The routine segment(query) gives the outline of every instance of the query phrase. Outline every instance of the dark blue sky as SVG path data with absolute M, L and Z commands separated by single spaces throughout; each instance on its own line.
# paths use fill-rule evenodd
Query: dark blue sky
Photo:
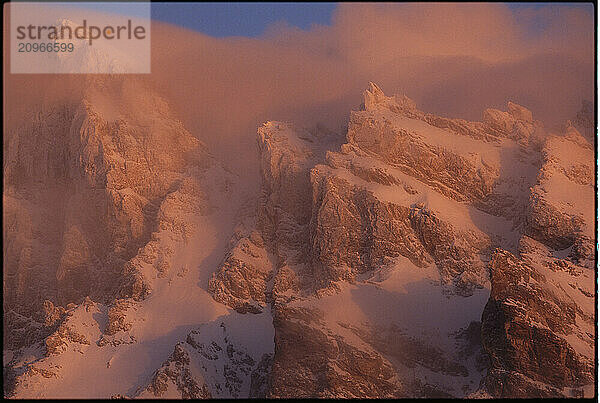
M 337 3 L 156 3 L 152 2 L 152 18 L 193 29 L 215 37 L 238 36 L 256 37 L 262 34 L 269 25 L 282 21 L 305 30 L 313 24 L 330 25 L 332 16 Z M 524 8 L 541 8 L 550 6 L 565 5 L 572 7 L 582 7 L 592 15 L 594 11 L 592 3 L 509 3 L 508 6 L 514 11 Z M 542 26 L 533 26 L 532 31 L 543 30 Z
M 336 7 L 335 3 L 151 3 L 152 18 L 193 29 L 215 37 L 236 36 L 247 36 L 254 37 L 262 34 L 267 26 L 279 21 L 285 21 L 291 25 L 304 29 L 309 29 L 312 24 L 330 25 L 332 13 Z

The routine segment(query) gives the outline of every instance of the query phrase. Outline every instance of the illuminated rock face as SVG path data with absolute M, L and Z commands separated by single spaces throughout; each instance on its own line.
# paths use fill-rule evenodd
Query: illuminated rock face
M 5 157 L 4 228 L 5 243 L 4 252 L 4 298 L 5 310 L 28 316 L 34 315 L 46 299 L 64 307 L 70 303 L 80 304 L 87 295 L 98 301 L 110 301 L 116 297 L 143 298 L 148 291 L 135 256 L 153 246 L 152 233 L 162 226 L 175 224 L 169 216 L 178 195 L 189 194 L 194 199 L 202 196 L 194 186 L 194 170 L 202 171 L 209 160 L 204 147 L 177 121 L 169 116 L 169 110 L 162 99 L 148 91 L 145 100 L 121 109 L 120 115 L 108 118 L 104 107 L 93 104 L 85 98 L 77 104 L 65 106 L 52 106 L 39 111 L 17 131 L 8 135 Z M 174 232 L 184 234 L 187 228 L 174 226 Z M 104 84 L 99 80 L 90 84 L 92 88 Z M 154 121 L 152 126 L 143 122 Z
M 5 141 L 4 236 L 5 343 L 11 352 L 4 371 L 9 395 L 20 397 L 111 397 L 170 398 L 321 397 L 330 398 L 586 396 L 593 384 L 594 330 L 593 149 L 572 125 L 561 135 L 548 135 L 528 110 L 509 101 L 506 111 L 486 109 L 482 123 L 446 118 L 422 112 L 407 96 L 388 97 L 373 83 L 365 93 L 362 109 L 351 113 L 347 132 L 342 134 L 272 121 L 258 127 L 260 191 L 244 193 L 243 188 L 172 115 L 167 104 L 148 89 L 124 80 L 122 98 L 130 100 L 115 113 L 110 102 L 93 91 L 81 103 L 42 110 Z M 89 387 L 77 382 L 82 372 L 110 380 Z M 98 79 L 90 88 L 109 85 Z
M 491 263 L 492 294 L 482 316 L 482 334 L 484 347 L 491 357 L 491 366 L 485 381 L 486 388 L 492 395 L 500 397 L 545 397 L 581 394 L 582 387 L 594 383 L 593 364 L 594 336 L 594 313 L 590 302 L 593 298 L 589 270 L 566 260 L 553 258 L 546 247 L 524 236 L 520 258 L 501 250 L 495 254 Z M 570 289 L 562 289 L 567 284 Z
M 352 112 L 345 143 L 340 138 L 316 135 L 280 122 L 268 122 L 259 129 L 263 191 L 258 211 L 267 249 L 275 254 L 277 264 L 268 272 L 273 284 L 265 288 L 266 300 L 272 298 L 275 332 L 275 351 L 269 396 L 370 397 L 437 396 L 531 396 L 578 395 L 593 382 L 590 365 L 593 349 L 592 252 L 586 226 L 594 213 L 580 208 L 593 206 L 593 197 L 586 187 L 592 185 L 593 157 L 586 152 L 587 142 L 575 132 L 559 137 L 548 137 L 526 108 L 509 102 L 507 112 L 486 109 L 483 123 L 442 118 L 421 112 L 407 97 L 388 97 L 373 83 L 366 92 L 362 111 Z M 399 265 L 407 265 L 418 280 L 435 278 L 437 291 L 453 296 L 448 303 L 458 306 L 491 292 L 489 301 L 470 311 L 470 321 L 443 335 L 462 347 L 449 348 L 427 333 L 437 326 L 428 323 L 422 339 L 396 334 L 389 325 L 412 326 L 395 319 L 392 312 L 382 324 L 370 319 L 348 322 L 327 314 L 324 300 L 338 301 L 339 305 L 349 304 L 347 293 L 358 295 L 372 282 L 383 288 Z M 535 277 L 541 269 L 530 252 L 521 251 L 524 246 L 536 244 L 550 254 L 567 249 L 566 258 L 555 258 L 546 265 L 576 268 L 577 276 L 560 278 Z M 566 175 L 568 181 L 585 187 L 586 199 L 570 210 L 563 207 L 574 204 L 540 188 L 547 186 L 553 175 Z M 554 327 L 539 329 L 536 322 L 509 309 L 511 302 L 527 307 L 540 297 L 539 322 L 554 321 Z M 422 382 L 417 375 L 407 376 L 406 367 L 433 371 L 446 379 Z M 501 263 L 506 255 L 525 262 L 521 267 L 526 279 L 513 277 L 513 266 Z M 557 148 L 581 157 L 574 162 L 551 155 Z M 385 348 L 403 336 L 404 351 Z M 563 307 L 554 317 L 543 312 L 552 304 Z M 537 344 L 535 359 L 528 358 L 527 343 Z M 566 284 L 577 284 L 575 294 L 558 291 Z M 526 291 L 519 292 L 522 281 L 534 281 Z M 445 321 L 444 317 L 432 312 L 429 321 Z M 350 368 L 343 365 L 345 361 L 365 363 Z M 428 278 L 426 268 L 433 268 L 436 275 Z M 504 327 L 523 331 L 504 334 Z M 576 354 L 573 345 L 587 345 Z M 540 245 L 526 235 L 544 242 Z M 586 308 L 575 308 L 580 301 Z

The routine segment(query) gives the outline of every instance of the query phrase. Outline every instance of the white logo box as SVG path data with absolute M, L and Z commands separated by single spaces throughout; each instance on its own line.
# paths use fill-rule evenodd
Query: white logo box
M 151 72 L 151 48 L 150 44 L 151 6 L 149 1 L 141 2 L 14 2 L 5 4 L 10 10 L 10 18 L 4 28 L 9 30 L 10 42 L 10 73 L 18 74 L 146 74 Z

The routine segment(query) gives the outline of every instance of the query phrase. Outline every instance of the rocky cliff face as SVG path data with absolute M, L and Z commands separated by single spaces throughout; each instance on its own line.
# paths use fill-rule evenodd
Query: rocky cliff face
M 82 397 L 88 394 L 76 380 L 86 374 L 110 369 L 115 352 L 130 346 L 140 350 L 151 333 L 144 333 L 144 327 L 154 314 L 144 311 L 153 305 L 142 303 L 152 294 L 155 301 L 160 301 L 164 284 L 171 285 L 197 275 L 198 269 L 189 263 L 202 258 L 201 251 L 187 251 L 198 238 L 199 228 L 210 228 L 214 210 L 218 198 L 227 193 L 231 178 L 208 153 L 204 145 L 190 134 L 173 115 L 165 101 L 143 82 L 119 77 L 89 79 L 83 99 L 68 105 L 42 106 L 5 138 L 4 193 L 4 313 L 5 379 L 10 383 L 4 394 L 27 397 L 69 394 L 59 383 L 72 381 L 71 392 Z M 163 322 L 164 303 L 158 303 L 161 313 L 155 320 Z M 164 323 L 167 328 L 180 319 L 176 318 Z M 112 385 L 99 383 L 97 387 L 107 389 Z M 162 348 L 173 349 L 167 340 Z M 87 315 L 77 314 L 82 308 Z
M 238 334 L 231 328 L 256 326 L 257 322 L 271 320 L 270 312 L 258 316 L 246 317 L 238 315 L 200 327 L 190 332 L 184 341 L 178 343 L 169 357 L 153 374 L 148 384 L 139 387 L 134 396 L 138 398 L 162 398 L 203 399 L 228 397 L 233 398 L 264 398 L 266 394 L 267 378 L 271 367 L 272 355 L 268 349 L 269 343 L 253 338 L 252 333 Z M 265 336 L 273 338 L 272 334 Z
M 531 192 L 527 218 L 527 233 L 535 239 L 549 246 L 559 250 L 568 248 L 575 244 L 590 244 L 593 237 L 593 216 L 594 184 L 595 172 L 593 160 L 593 147 L 573 126 L 569 126 L 564 136 L 553 136 L 547 140 L 543 149 L 543 164 L 539 173 L 536 183 Z M 593 261 L 593 255 L 588 255 L 581 258 Z
M 588 396 L 593 387 L 594 323 L 593 149 L 572 124 L 560 135 L 549 135 L 528 109 L 509 101 L 506 111 L 486 109 L 481 123 L 445 118 L 423 112 L 406 96 L 389 97 L 371 83 L 360 110 L 351 112 L 347 133 L 335 133 L 319 128 L 307 130 L 285 122 L 267 122 L 258 129 L 260 188 L 258 196 L 248 194 L 169 113 L 168 107 L 152 96 L 143 114 L 111 120 L 96 98 L 60 119 L 45 117 L 37 136 L 61 134 L 64 142 L 31 161 L 23 151 L 36 148 L 17 135 L 8 141 L 5 201 L 6 264 L 11 266 L 5 277 L 5 324 L 12 355 L 4 375 L 17 396 L 60 396 L 59 379 L 82 396 L 161 398 L 323 397 L 331 398 Z M 94 386 L 94 394 L 83 392 L 64 366 L 84 368 L 83 357 L 94 357 L 88 366 L 115 383 Z M 32 189 L 50 189 L 60 213 L 51 215 Z M 49 227 L 62 229 L 44 249 L 40 243 Z M 42 279 L 44 287 L 29 287 L 31 276 Z M 76 214 L 68 207 L 74 203 L 85 209 Z M 36 270 L 35 260 L 53 262 Z M 104 226 L 92 232 L 91 224 Z M 124 371 L 133 361 L 135 370 Z
M 88 295 L 97 300 L 105 300 L 120 292 L 123 297 L 143 297 L 145 287 L 133 261 L 140 248 L 149 248 L 152 233 L 162 225 L 186 225 L 169 221 L 169 205 L 174 198 L 185 196 L 196 198 L 203 196 L 194 187 L 195 176 L 206 170 L 209 160 L 204 146 L 177 121 L 170 117 L 170 111 L 162 99 L 150 92 L 145 100 L 129 106 L 114 120 L 100 101 L 90 102 L 98 96 L 91 93 L 77 104 L 45 108 L 32 114 L 15 133 L 10 133 L 5 144 L 4 245 L 4 298 L 5 308 L 27 316 L 37 311 L 45 299 L 64 306 L 70 303 L 79 303 Z M 138 87 L 122 91 L 143 90 Z
M 566 260 L 555 258 L 549 249 L 524 236 L 520 257 L 501 250 L 497 251 L 490 265 L 492 280 L 492 293 L 482 315 L 482 330 L 483 344 L 491 359 L 491 366 L 484 385 L 492 396 L 503 397 L 541 397 L 582 396 L 584 386 L 593 384 L 594 323 L 593 300 L 593 273 Z
M 593 195 L 582 187 L 585 197 L 573 211 L 575 192 L 556 195 L 549 191 L 557 174 L 579 187 L 592 185 L 593 161 L 588 143 L 572 128 L 564 135 L 548 137 L 542 126 L 525 107 L 509 102 L 507 111 L 485 110 L 482 123 L 443 118 L 419 111 L 407 97 L 388 97 L 373 83 L 366 92 L 362 110 L 351 114 L 345 144 L 334 136 L 319 136 L 280 122 L 269 122 L 259 129 L 263 194 L 257 210 L 257 230 L 264 235 L 264 253 L 273 253 L 274 260 L 263 260 L 264 274 L 252 277 L 261 284 L 258 288 L 222 270 L 215 277 L 228 276 L 230 293 L 243 286 L 249 302 L 253 290 L 260 289 L 260 300 L 271 301 L 274 317 L 275 351 L 267 396 L 341 397 L 488 396 L 507 397 L 576 395 L 592 383 L 590 353 L 593 349 L 592 253 L 588 223 L 592 217 Z M 420 297 L 429 307 L 427 313 L 407 312 Z M 442 308 L 431 301 L 437 298 L 445 300 Z M 237 310 L 238 302 L 225 302 Z
M 543 163 L 535 185 L 531 189 L 526 219 L 525 235 L 521 237 L 517 256 L 503 250 L 496 251 L 490 265 L 492 280 L 492 294 L 482 316 L 482 332 L 484 345 L 491 357 L 491 366 L 485 381 L 487 390 L 495 397 L 581 397 L 590 393 L 594 380 L 593 367 L 595 353 L 594 272 L 595 267 L 593 246 L 594 165 L 591 145 L 570 124 L 564 136 L 550 136 L 542 149 Z

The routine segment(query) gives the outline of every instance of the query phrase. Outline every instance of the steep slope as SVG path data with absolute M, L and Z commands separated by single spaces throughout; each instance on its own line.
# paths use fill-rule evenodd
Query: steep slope
M 491 358 L 491 367 L 485 380 L 485 390 L 494 397 L 591 397 L 594 392 L 594 343 L 595 339 L 594 288 L 594 274 L 592 270 L 573 264 L 567 259 L 558 258 L 556 252 L 524 236 L 519 257 L 502 250 L 497 251 L 491 263 L 492 293 L 483 313 L 482 324 L 483 345 Z
M 486 388 L 493 396 L 508 397 L 591 397 L 594 392 L 595 323 L 594 300 L 595 291 L 594 210 L 594 166 L 592 145 L 570 124 L 563 136 L 551 136 L 546 140 L 543 150 L 543 164 L 536 183 L 531 189 L 527 218 L 526 236 L 521 237 L 518 256 L 502 250 L 496 251 L 490 266 L 492 281 L 492 294 L 483 314 L 484 346 L 492 358 L 492 365 L 486 379 Z
M 564 136 L 552 136 L 546 141 L 543 151 L 543 165 L 538 175 L 537 182 L 531 191 L 528 215 L 528 235 L 556 249 L 564 249 L 576 243 L 589 252 L 581 251 L 583 260 L 593 260 L 594 216 L 594 185 L 595 171 L 593 162 L 594 154 L 592 145 L 572 126 L 568 126 Z
M 422 112 L 405 96 L 388 97 L 374 83 L 368 87 L 361 110 L 351 112 L 345 135 L 321 128 L 305 129 L 291 123 L 267 122 L 258 128 L 260 188 L 227 171 L 175 117 L 168 104 L 137 78 L 90 79 L 84 98 L 71 104 L 44 106 L 5 138 L 4 247 L 4 366 L 5 396 L 22 398 L 249 398 L 325 397 L 330 398 L 589 396 L 593 392 L 594 322 L 594 167 L 592 146 L 571 124 L 562 135 L 550 135 L 525 107 L 509 102 L 506 111 L 486 109 L 481 123 L 445 118 Z
M 371 83 L 361 111 L 351 113 L 345 145 L 341 137 L 331 133 L 310 132 L 282 122 L 268 122 L 258 129 L 263 185 L 254 225 L 234 247 L 211 281 L 214 298 L 242 312 L 261 312 L 270 301 L 275 331 L 275 349 L 267 397 L 440 397 L 545 395 L 546 386 L 532 381 L 527 390 L 497 388 L 499 367 L 520 358 L 516 353 L 499 360 L 494 339 L 499 323 L 490 323 L 490 307 L 518 288 L 510 267 L 499 263 L 504 253 L 529 262 L 526 271 L 533 278 L 541 260 L 521 249 L 535 231 L 543 238 L 545 221 L 539 215 L 550 210 L 533 202 L 541 187 L 548 186 L 544 174 L 556 160 L 548 155 L 557 148 L 551 141 L 568 141 L 574 134 L 547 140 L 542 125 L 523 107 L 509 102 L 507 112 L 487 109 L 482 123 L 439 117 L 419 111 L 407 97 L 386 97 L 377 86 Z M 565 280 L 545 274 L 548 284 L 540 294 L 547 305 L 559 300 L 569 307 L 582 303 L 578 320 L 571 316 L 573 327 L 559 335 L 546 334 L 546 346 L 576 345 L 583 357 L 590 357 L 589 320 L 593 318 L 593 301 L 570 291 L 561 293 Z M 560 382 L 531 374 L 543 371 L 542 364 L 529 366 L 528 375 L 537 382 L 544 379 L 560 394 L 582 393 L 582 388 L 590 381 L 587 360 L 575 360 L 576 374 Z M 584 153 L 563 170 L 582 180 L 589 177 L 590 156 Z M 568 239 L 573 250 L 589 241 L 588 227 L 580 223 Z M 560 211 L 592 221 L 593 212 L 586 210 L 576 214 L 564 207 L 570 203 L 552 197 L 547 203 L 560 204 Z M 584 273 L 570 288 L 589 292 L 591 275 Z M 594 201 L 585 199 L 578 205 L 589 209 Z M 558 265 L 565 265 L 562 253 L 554 257 Z M 526 307 L 534 300 L 521 296 Z M 553 357 L 542 350 L 544 361 Z
M 160 208 L 177 194 L 192 194 L 195 178 L 208 168 L 209 160 L 204 146 L 188 133 L 178 121 L 169 118 L 169 110 L 163 100 L 151 94 L 145 99 L 124 99 L 119 116 L 111 116 L 109 94 L 104 97 L 99 93 L 105 85 L 122 85 L 119 94 L 141 91 L 131 81 L 109 82 L 92 83 L 88 94 L 79 104 L 43 106 L 14 133 L 9 134 L 5 151 L 4 234 L 7 241 L 4 246 L 5 284 L 5 308 L 16 309 L 18 313 L 29 314 L 42 304 L 41 296 L 61 305 L 80 301 L 87 295 L 99 298 L 113 294 L 126 284 L 121 277 L 136 275 L 124 265 L 137 254 L 139 248 L 147 244 L 158 220 L 166 213 Z
M 167 360 L 175 345 L 194 329 L 230 313 L 206 294 L 206 278 L 218 262 L 233 229 L 235 215 L 248 194 L 249 185 L 240 185 L 172 115 L 167 104 L 143 83 L 129 78 L 90 79 L 85 97 L 79 104 L 49 107 L 36 113 L 38 117 L 11 134 L 5 144 L 4 240 L 5 290 L 4 366 L 5 394 L 17 397 L 90 397 L 107 398 L 114 394 L 134 395 L 138 387 L 150 381 L 154 370 Z

